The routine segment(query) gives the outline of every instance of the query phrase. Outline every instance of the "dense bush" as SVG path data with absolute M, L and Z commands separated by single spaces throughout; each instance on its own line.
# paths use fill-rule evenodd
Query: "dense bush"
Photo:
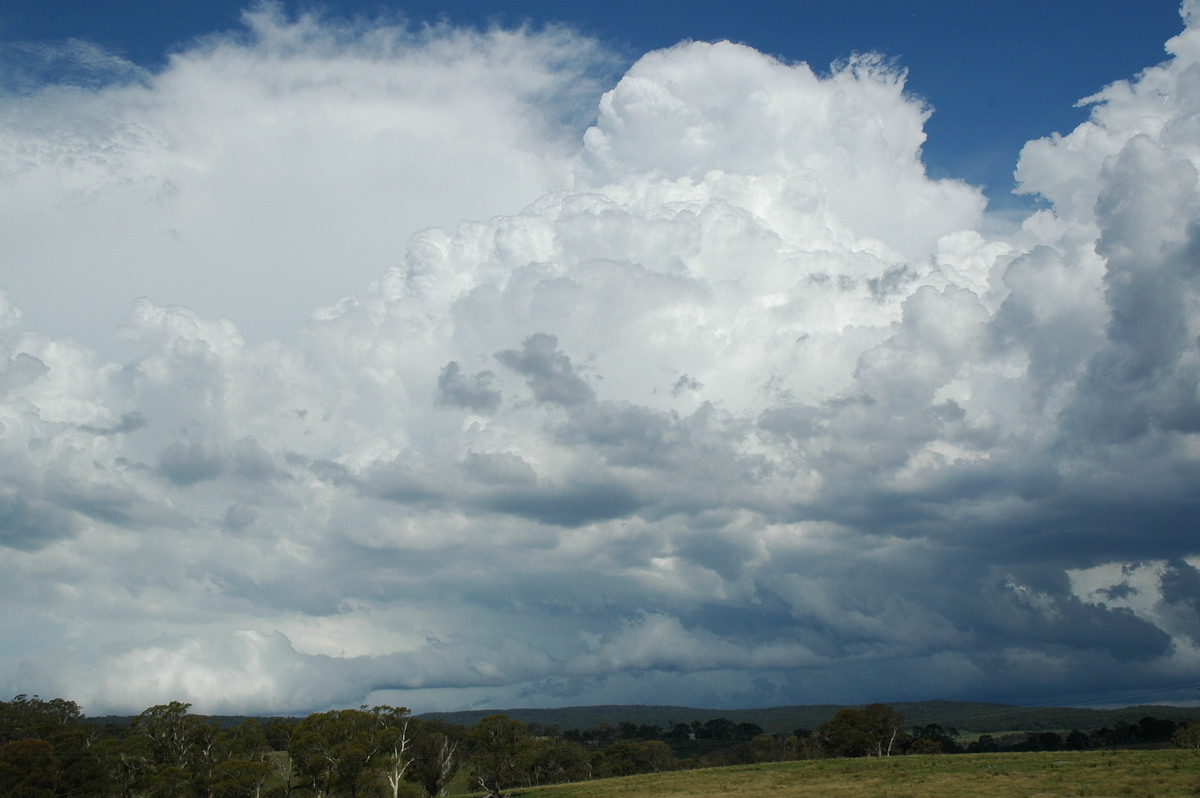
M 932 723 L 905 729 L 903 715 L 883 704 L 842 709 L 816 730 L 767 735 L 757 724 L 715 718 L 706 722 L 653 724 L 624 722 L 562 732 L 555 726 L 528 725 L 498 713 L 484 718 L 471 729 L 443 721 L 415 718 L 403 707 L 380 706 L 315 713 L 301 719 L 212 718 L 191 714 L 189 704 L 177 702 L 151 707 L 127 722 L 88 723 L 75 702 L 21 695 L 0 704 L 0 795 L 15 798 L 293 798 L 441 796 L 460 772 L 459 786 L 498 795 L 516 788 L 697 767 L 822 758 L 1009 751 L 1049 751 L 1173 745 L 1200 750 L 1200 724 L 1144 717 L 1137 723 L 1120 722 L 1086 733 L 1041 731 L 981 737 L 964 745 L 955 729 Z

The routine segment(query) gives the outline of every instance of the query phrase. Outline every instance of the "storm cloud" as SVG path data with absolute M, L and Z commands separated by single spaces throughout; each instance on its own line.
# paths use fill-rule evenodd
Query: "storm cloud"
M 8 87 L 0 129 L 0 232 L 12 295 L 71 290 L 130 308 L 104 347 L 31 329 L 7 292 L 0 295 L 0 687 L 79 700 L 93 714 L 183 699 L 205 712 L 301 712 L 382 700 L 421 709 L 631 702 L 726 706 L 942 698 L 1055 701 L 1067 694 L 1188 688 L 1200 662 L 1200 127 L 1200 7 L 1188 2 L 1165 61 L 1086 99 L 1091 117 L 1073 132 L 1028 142 L 1015 166 L 1020 188 L 1041 206 L 1013 225 L 990 217 L 978 187 L 926 175 L 921 153 L 929 107 L 905 91 L 905 72 L 879 56 L 858 56 L 823 73 L 728 42 L 689 42 L 647 54 L 608 80 L 614 57 L 567 29 L 476 32 L 340 22 L 259 5 L 238 35 L 212 36 L 180 52 L 153 75 L 90 51 L 72 62 L 89 80 Z M 288 335 L 250 325 L 275 290 L 325 291 L 322 273 L 372 269 L 356 296 L 320 295 Z M 28 274 L 53 261 L 78 270 L 76 284 L 32 288 Z

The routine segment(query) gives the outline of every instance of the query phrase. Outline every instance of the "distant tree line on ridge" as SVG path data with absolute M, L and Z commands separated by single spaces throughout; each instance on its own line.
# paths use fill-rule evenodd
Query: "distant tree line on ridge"
M 88 721 L 73 701 L 17 695 L 11 702 L 0 702 L 0 794 L 8 798 L 65 798 L 73 795 L 106 798 L 406 798 L 445 796 L 451 790 L 499 796 L 510 789 L 687 768 L 816 758 L 1011 751 L 1045 751 L 1172 744 L 1200 751 L 1200 724 L 1144 717 L 1138 724 L 1121 723 L 1088 732 L 1039 732 L 980 737 L 964 744 L 956 730 L 933 723 L 906 729 L 904 715 L 884 704 L 842 709 L 815 729 L 768 735 L 757 724 L 717 719 L 660 725 L 627 722 L 565 731 L 494 714 L 470 728 L 433 719 L 413 718 L 407 708 L 382 705 L 309 714 L 306 718 L 211 718 L 189 713 L 190 704 L 177 702 L 151 707 L 125 723 Z

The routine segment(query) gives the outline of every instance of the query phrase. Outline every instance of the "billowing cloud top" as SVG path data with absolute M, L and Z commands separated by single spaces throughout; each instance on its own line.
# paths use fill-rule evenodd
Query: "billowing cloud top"
M 1200 193 L 1200 8 L 1189 3 L 1166 62 L 1090 97 L 1091 119 L 1071 133 L 1028 143 L 1016 171 L 1023 190 L 1047 201 L 1015 230 L 996 234 L 977 188 L 927 177 L 920 158 L 928 109 L 904 92 L 904 75 L 878 58 L 859 57 L 823 75 L 731 43 L 689 43 L 643 56 L 606 92 L 596 85 L 612 59 L 566 30 L 468 32 L 341 24 L 259 8 L 240 37 L 214 37 L 178 54 L 156 75 L 112 66 L 97 85 L 11 87 L 0 124 L 0 233 L 11 294 L 55 295 L 65 308 L 136 282 L 147 294 L 198 291 L 200 307 L 229 300 L 237 324 L 177 303 L 139 299 L 114 333 L 127 358 L 26 328 L 9 294 L 0 295 L 1 682 L 14 692 L 68 695 L 92 712 L 132 710 L 178 698 L 204 711 L 299 712 L 378 699 L 422 709 L 631 701 L 718 706 L 943 697 L 1057 700 L 1064 692 L 1173 687 L 1200 665 Z M 274 295 L 307 297 L 331 272 L 395 263 L 356 297 L 326 296 L 297 334 L 261 341 L 241 331 Z

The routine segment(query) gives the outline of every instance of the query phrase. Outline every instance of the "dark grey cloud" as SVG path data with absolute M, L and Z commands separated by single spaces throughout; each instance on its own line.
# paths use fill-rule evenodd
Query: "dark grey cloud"
M 1180 633 L 1187 636 L 1195 644 L 1200 644 L 1200 570 L 1184 560 L 1174 560 L 1167 563 L 1160 578 L 1160 585 L 1162 600 L 1169 610 L 1178 626 Z
M 672 394 L 677 396 L 687 391 L 699 391 L 703 389 L 703 384 L 698 380 L 686 374 L 680 376 L 672 386 Z
M 241 532 L 253 524 L 258 517 L 258 513 L 252 508 L 237 504 L 231 504 L 226 508 L 221 521 L 222 528 L 231 532 Z
M 1100 595 L 1109 600 L 1118 600 L 1125 599 L 1138 594 L 1138 590 L 1125 583 L 1121 583 L 1099 591 Z
M 729 539 L 713 535 L 682 535 L 676 544 L 676 550 L 679 556 L 700 567 L 713 571 L 726 580 L 736 580 L 739 576 L 743 566 L 753 559 L 754 553 L 744 540 Z
M 538 402 L 570 406 L 592 401 L 595 397 L 594 391 L 576 372 L 569 357 L 558 350 L 558 340 L 556 336 L 544 333 L 536 333 L 524 340 L 521 350 L 506 350 L 496 353 L 495 357 L 502 364 L 525 377 L 529 386 Z
M 247 436 L 223 445 L 213 442 L 190 439 L 176 440 L 161 451 L 158 456 L 155 472 L 173 484 L 185 487 L 216 480 L 227 474 L 244 483 L 253 483 L 266 481 L 281 475 L 273 456 L 252 437 Z
M 427 472 L 409 458 L 401 456 L 393 459 L 374 462 L 359 478 L 353 478 L 353 482 L 364 494 L 402 504 L 408 504 L 435 501 L 440 501 L 444 498 L 446 486 L 437 482 L 436 475 Z
M 558 430 L 559 437 L 566 445 L 594 447 L 610 464 L 621 466 L 641 466 L 664 467 L 678 465 L 680 450 L 693 446 L 689 429 L 674 412 L 658 412 L 646 407 L 623 402 L 601 401 L 583 405 L 573 412 L 568 420 Z
M 462 464 L 463 470 L 470 479 L 488 485 L 502 485 L 525 486 L 536 483 L 537 475 L 532 466 L 520 456 L 512 453 L 489 453 L 483 454 L 474 452 L 467 455 Z
M 96 476 L 86 479 L 70 475 L 56 474 L 49 477 L 45 489 L 45 498 L 61 508 L 69 510 L 91 519 L 129 529 L 143 529 L 173 525 L 181 522 L 182 518 L 177 512 L 158 504 L 125 482 Z
M 1066 411 L 1065 431 L 1083 441 L 1094 439 L 1110 443 L 1131 442 L 1166 430 L 1191 427 L 1200 413 L 1200 399 L 1192 389 L 1179 390 L 1179 379 L 1196 375 L 1196 364 L 1185 362 L 1195 345 L 1193 298 L 1200 289 L 1200 227 L 1182 210 L 1196 191 L 1197 169 L 1189 162 L 1175 159 L 1159 144 L 1145 136 L 1134 136 L 1106 168 L 1109 179 L 1096 204 L 1097 216 L 1102 232 L 1096 247 L 1107 259 L 1105 293 L 1111 316 L 1106 328 L 1107 344 L 1091 357 L 1077 406 Z
M 541 523 L 571 528 L 629 516 L 646 503 L 630 487 L 614 482 L 591 484 L 580 482 L 559 487 L 547 485 L 532 489 L 512 489 L 484 499 L 483 504 L 488 510 L 517 516 Z
M 258 482 L 270 479 L 278 474 L 274 459 L 268 451 L 252 438 L 247 437 L 234 442 L 228 454 L 229 466 L 230 471 L 239 479 Z
M 226 463 L 223 454 L 213 445 L 198 441 L 178 440 L 166 447 L 159 455 L 156 469 L 157 473 L 175 485 L 186 486 L 216 479 L 226 470 Z
M 1004 637 L 1008 637 L 1007 645 L 1029 645 L 1036 642 L 1052 650 L 1077 651 L 1101 650 L 1117 662 L 1134 660 L 1148 662 L 1168 654 L 1172 649 L 1172 637 L 1152 623 L 1137 616 L 1127 608 L 1112 608 L 1086 603 L 1071 595 L 1031 593 L 1023 585 L 1008 583 L 1000 586 L 993 632 L 987 642 L 992 646 L 1004 643 Z
M 141 413 L 137 411 L 132 411 L 121 414 L 120 420 L 110 426 L 100 427 L 89 425 L 85 425 L 81 428 L 86 432 L 97 435 L 120 435 L 135 432 L 143 428 L 149 423 L 147 418 Z
M 469 375 L 463 374 L 461 368 L 457 362 L 452 361 L 446 364 L 439 375 L 436 404 L 459 407 L 477 412 L 494 412 L 501 403 L 501 392 L 491 387 L 494 378 L 492 372 L 485 370 Z
M 48 502 L 23 495 L 27 491 L 11 486 L 0 485 L 0 544 L 17 550 L 34 551 L 44 548 L 58 540 L 72 536 L 78 531 L 78 525 L 73 515 Z
M 1195 611 L 1200 612 L 1200 570 L 1185 561 L 1179 560 L 1173 560 L 1167 564 L 1161 578 L 1161 584 L 1163 600 L 1169 603 L 1177 603 L 1190 605 Z
M 27 353 L 20 352 L 5 364 L 5 368 L 0 371 L 0 391 L 16 390 L 24 387 L 48 373 L 49 369 L 43 361 Z

